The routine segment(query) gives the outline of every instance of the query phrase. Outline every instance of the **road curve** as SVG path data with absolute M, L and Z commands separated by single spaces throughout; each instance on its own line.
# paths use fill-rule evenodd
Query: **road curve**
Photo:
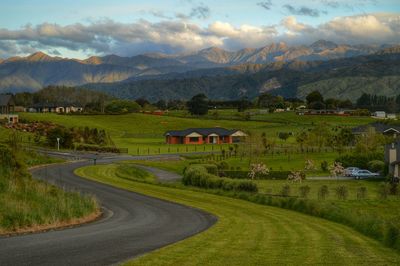
M 119 189 L 78 177 L 74 173 L 74 169 L 91 164 L 89 162 L 80 162 L 69 164 L 55 165 L 33 170 L 32 173 L 35 178 L 46 180 L 65 189 L 76 189 L 85 193 L 89 193 L 96 196 L 105 210 L 103 218 L 95 222 L 77 227 L 63 230 L 59 230 L 42 233 L 10 237 L 0 237 L 0 265 L 109 265 L 127 260 L 194 235 L 207 229 L 217 221 L 216 217 L 197 209 Z M 117 159 L 100 159 L 98 163 L 110 163 Z M 162 172 L 155 173 L 161 178 Z

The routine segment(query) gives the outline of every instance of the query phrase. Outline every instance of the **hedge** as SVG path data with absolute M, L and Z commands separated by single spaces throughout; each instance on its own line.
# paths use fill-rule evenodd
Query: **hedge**
M 368 163 L 375 160 L 384 161 L 384 157 L 383 153 L 368 153 L 366 154 L 346 154 L 341 156 L 336 159 L 336 161 L 341 163 L 344 167 L 356 167 L 364 169 L 368 169 Z
M 270 171 L 268 175 L 266 175 L 258 177 L 258 179 L 275 179 L 286 180 L 291 172 L 289 171 Z M 220 174 L 230 178 L 237 179 L 246 179 L 250 178 L 248 176 L 249 172 L 247 171 L 234 171 L 228 170 L 230 171 L 224 171 Z
M 99 146 L 90 145 L 78 144 L 80 145 L 76 146 L 76 150 L 81 151 L 91 151 L 109 153 L 121 153 L 121 151 L 120 149 L 115 147 Z
M 225 178 L 219 177 L 208 172 L 206 167 L 203 165 L 191 165 L 185 170 L 184 175 L 182 179 L 182 183 L 187 186 L 194 186 L 203 188 L 214 189 L 221 189 L 225 191 L 236 191 L 257 192 L 258 188 L 256 184 L 250 181 L 238 180 L 234 180 L 229 178 Z

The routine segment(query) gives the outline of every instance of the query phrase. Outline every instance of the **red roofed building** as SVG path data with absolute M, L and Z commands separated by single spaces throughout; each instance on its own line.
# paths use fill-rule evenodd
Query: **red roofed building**
M 165 133 L 166 141 L 167 144 L 229 144 L 241 142 L 247 135 L 243 132 L 239 130 L 230 130 L 222 128 L 217 127 L 215 128 L 192 128 L 184 130 L 174 131 L 169 131 Z

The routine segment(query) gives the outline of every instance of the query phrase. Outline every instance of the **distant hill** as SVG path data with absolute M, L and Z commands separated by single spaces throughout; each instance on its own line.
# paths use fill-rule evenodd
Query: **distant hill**
M 355 100 L 363 93 L 379 94 L 389 96 L 400 95 L 400 54 L 391 53 L 371 55 L 325 61 L 314 61 L 306 62 L 302 61 L 280 62 L 253 65 L 249 64 L 231 67 L 188 72 L 181 75 L 170 75 L 160 76 L 156 79 L 140 80 L 110 84 L 88 84 L 84 87 L 105 92 L 117 97 L 133 99 L 143 97 L 153 101 L 161 99 L 187 99 L 198 93 L 204 93 L 212 99 L 222 99 L 226 100 L 237 99 L 244 95 L 253 98 L 264 92 L 268 92 L 288 97 L 295 97 L 304 98 L 311 91 L 318 90 L 326 97 L 331 97 Z M 225 75 L 221 75 L 224 70 Z
M 105 83 L 128 82 L 136 82 L 146 80 L 170 80 L 182 78 L 191 78 L 234 75 L 241 74 L 248 75 L 269 68 L 279 68 L 289 63 L 293 70 L 296 66 L 298 70 L 309 65 L 297 62 L 319 62 L 374 54 L 378 52 L 386 54 L 393 51 L 386 46 L 372 46 L 360 45 L 356 46 L 340 45 L 327 41 L 322 40 L 307 46 L 289 46 L 284 43 L 278 43 L 255 49 L 248 48 L 233 52 L 213 47 L 189 54 L 179 55 L 147 54 L 130 57 L 122 57 L 115 55 L 109 55 L 101 57 L 93 57 L 83 60 L 69 59 L 58 57 L 52 57 L 41 52 L 38 52 L 27 57 L 14 57 L 0 61 L 0 92 L 36 91 L 48 85 L 56 85 L 77 86 L 89 83 L 91 88 L 95 84 L 100 84 L 99 87 L 103 87 Z M 176 93 L 172 93 L 171 98 L 175 97 Z M 167 96 L 167 92 L 162 94 Z

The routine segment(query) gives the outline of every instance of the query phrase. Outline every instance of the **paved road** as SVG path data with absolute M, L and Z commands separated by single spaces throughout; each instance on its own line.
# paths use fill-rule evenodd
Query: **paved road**
M 33 171 L 33 176 L 53 183 L 66 189 L 77 189 L 85 193 L 94 194 L 99 200 L 104 208 L 104 217 L 97 222 L 69 229 L 7 238 L 0 238 L 0 265 L 108 265 L 117 263 L 151 251 L 186 238 L 205 230 L 216 222 L 216 217 L 196 209 L 135 193 L 122 190 L 80 178 L 73 173 L 74 169 L 87 165 L 93 162 L 76 162 L 78 163 L 51 166 Z M 109 163 L 116 160 L 127 159 L 132 159 L 132 157 L 99 159 L 98 163 Z M 163 172 L 152 170 L 161 179 L 171 179 Z

